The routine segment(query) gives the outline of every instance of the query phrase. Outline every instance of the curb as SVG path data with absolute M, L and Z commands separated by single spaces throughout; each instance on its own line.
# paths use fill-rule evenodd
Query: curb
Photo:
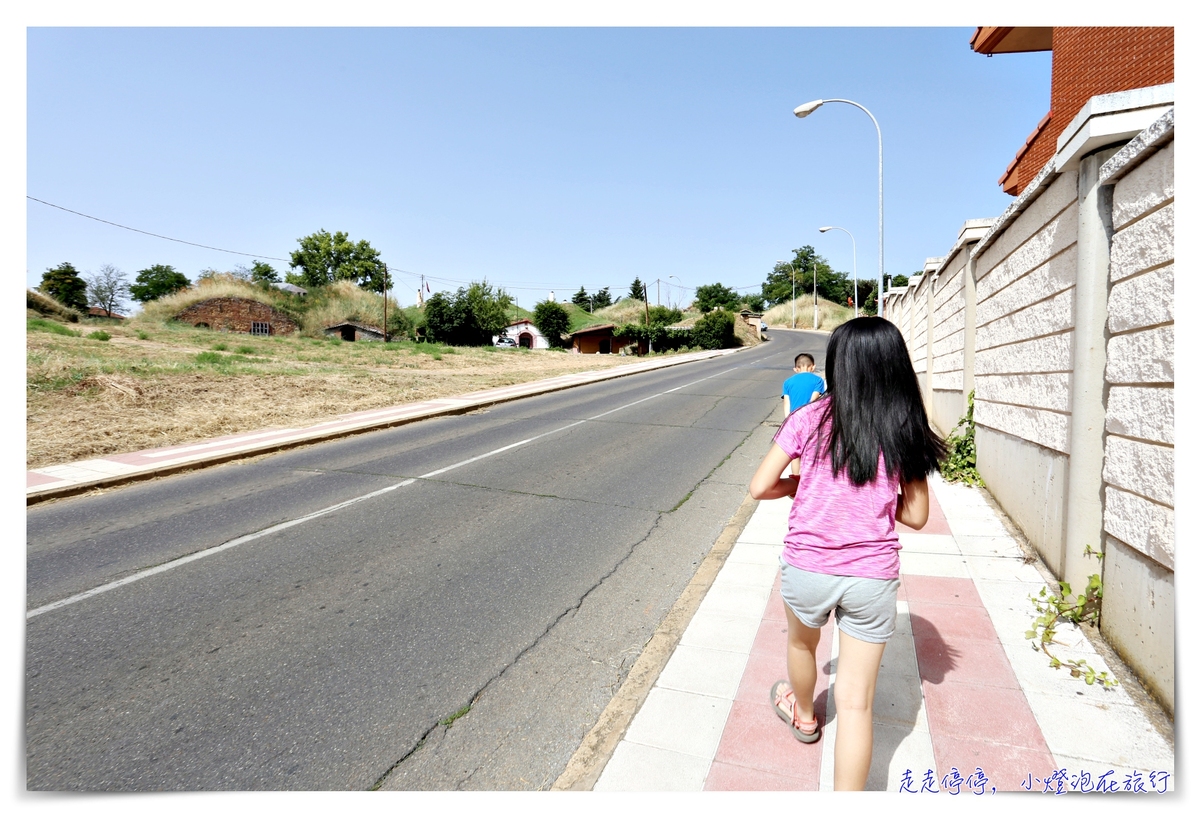
M 78 495 L 100 488 L 114 487 L 233 461 L 412 423 L 433 417 L 463 414 L 484 407 L 660 369 L 725 356 L 756 347 L 745 347 L 694 353 L 674 359 L 653 361 L 654 365 L 643 365 L 631 371 L 624 367 L 603 371 L 575 382 L 559 383 L 538 387 L 537 383 L 547 381 L 531 381 L 529 390 L 516 394 L 472 398 L 470 394 L 447 398 L 465 401 L 457 405 L 437 407 L 404 416 L 367 421 L 359 425 L 331 430 L 315 431 L 285 440 L 269 441 L 230 451 L 198 456 L 192 459 L 62 485 L 48 485 L 27 489 L 26 500 L 27 506 L 50 500 Z M 369 410 L 377 413 L 386 409 Z
M 591 791 L 622 738 L 680 641 L 684 632 L 716 578 L 738 538 L 758 506 L 758 502 L 747 495 L 715 542 L 689 583 L 648 642 L 623 683 L 551 787 L 551 791 Z

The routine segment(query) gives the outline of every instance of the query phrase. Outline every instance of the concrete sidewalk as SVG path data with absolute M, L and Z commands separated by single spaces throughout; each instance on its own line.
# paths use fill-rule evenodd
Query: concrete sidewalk
M 1174 737 L 1164 737 L 1151 721 L 1157 714 L 1139 705 L 1123 686 L 1110 691 L 1070 677 L 1066 668 L 1054 669 L 1025 636 L 1035 614 L 1029 597 L 1047 584 L 979 490 L 933 479 L 931 519 L 921 532 L 902 531 L 899 628 L 885 651 L 875 699 L 875 749 L 867 789 L 973 795 L 1005 791 L 1166 791 L 1174 789 Z M 806 745 L 795 740 L 768 700 L 772 683 L 785 677 L 786 619 L 779 591 L 779 559 L 791 500 L 761 501 L 665 666 L 594 785 L 596 791 L 831 790 L 837 720 L 832 691 L 836 684 L 837 648 L 832 616 L 823 634 L 818 657 L 817 715 L 824 732 L 818 743 Z M 1097 671 L 1110 669 L 1081 631 L 1065 623 L 1058 628 L 1059 658 L 1085 658 Z

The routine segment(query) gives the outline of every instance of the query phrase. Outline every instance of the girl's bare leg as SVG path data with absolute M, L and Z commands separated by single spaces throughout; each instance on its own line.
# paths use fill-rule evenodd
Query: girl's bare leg
M 814 720 L 813 702 L 817 673 L 815 655 L 820 637 L 820 630 L 808 627 L 799 620 L 789 607 L 784 604 L 788 622 L 788 638 L 787 661 L 789 682 L 795 695 L 796 709 L 800 720 L 807 722 Z
M 886 643 L 870 643 L 858 640 L 839 630 L 839 645 L 834 694 L 837 722 L 834 756 L 834 790 L 864 790 L 871 763 L 873 735 L 873 701 L 879 668 Z

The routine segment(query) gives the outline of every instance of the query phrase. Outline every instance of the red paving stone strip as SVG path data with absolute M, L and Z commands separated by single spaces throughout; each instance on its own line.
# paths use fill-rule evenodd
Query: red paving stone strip
M 1034 715 L 1006 656 L 988 614 L 971 579 L 905 575 L 903 581 L 910 614 L 916 655 L 939 781 L 956 769 L 965 782 L 979 769 L 997 791 L 1022 791 L 1029 774 L 1052 768 L 1056 765 Z

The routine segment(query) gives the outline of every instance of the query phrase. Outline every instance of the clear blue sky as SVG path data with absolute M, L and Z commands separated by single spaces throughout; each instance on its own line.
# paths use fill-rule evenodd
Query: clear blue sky
M 632 279 L 755 288 L 789 250 L 810 243 L 839 270 L 852 270 L 851 242 L 843 232 L 817 233 L 826 224 L 842 225 L 856 236 L 859 276 L 874 279 L 877 271 L 877 134 L 866 114 L 848 105 L 827 105 L 806 119 L 795 119 L 792 108 L 814 98 L 848 97 L 868 107 L 879 121 L 884 139 L 886 272 L 909 274 L 949 249 L 965 219 L 999 215 L 1011 200 L 995 182 L 1049 105 L 1050 54 L 980 56 L 969 49 L 970 28 L 117 28 L 30 28 L 27 37 L 27 194 L 101 219 L 196 243 L 253 254 L 250 258 L 151 238 L 27 201 L 27 285 L 36 286 L 46 268 L 67 260 L 85 272 L 110 263 L 130 274 L 155 263 L 170 264 L 189 276 L 262 258 L 282 270 L 299 237 L 323 228 L 370 241 L 392 268 L 429 276 L 434 291 L 485 277 L 530 306 L 552 290 L 562 299 L 582 286 L 625 294 Z M 400 274 L 395 294 L 402 303 L 415 302 L 416 278 Z

